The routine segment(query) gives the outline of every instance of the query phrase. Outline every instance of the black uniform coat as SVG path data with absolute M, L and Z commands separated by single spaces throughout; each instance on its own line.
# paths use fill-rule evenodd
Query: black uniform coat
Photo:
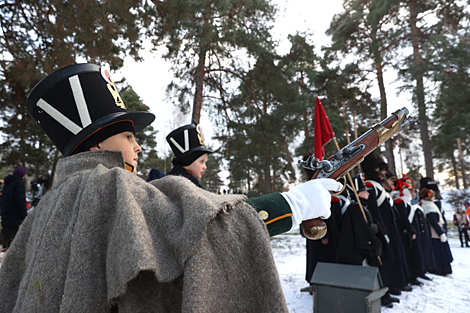
M 416 203 L 414 212 L 413 225 L 417 231 L 417 239 L 418 243 L 422 250 L 423 254 L 423 258 L 425 271 L 429 272 L 435 269 L 437 266 L 432 246 L 431 236 L 431 232 L 429 227 L 428 222 L 422 208 Z
M 378 266 L 379 262 L 377 256 L 381 255 L 381 249 L 382 245 L 380 240 L 376 233 L 369 227 L 372 223 L 370 215 L 366 208 L 363 208 L 367 218 L 366 222 L 358 204 L 356 203 L 351 203 L 348 207 L 343 216 L 343 220 L 342 231 L 338 247 L 336 259 L 336 263 L 355 265 L 362 265 L 364 259 L 367 259 L 367 263 L 372 266 Z
M 411 224 L 409 220 L 410 213 L 412 209 L 411 204 L 406 202 L 402 199 L 398 198 L 394 202 L 396 208 L 400 214 L 402 222 L 405 226 L 404 241 L 405 251 L 410 271 L 411 280 L 415 280 L 416 278 L 421 276 L 425 274 L 424 255 L 423 248 L 421 245 L 420 239 L 421 235 L 416 227 L 420 227 L 419 223 L 414 220 L 418 217 L 414 213 L 412 222 Z M 412 240 L 410 236 L 414 234 L 416 235 L 416 239 Z
M 445 233 L 445 229 L 443 227 L 444 219 L 440 213 L 440 209 L 435 204 L 430 201 L 422 200 L 422 206 L 426 215 L 428 221 L 431 228 L 432 238 L 431 240 L 436 261 L 436 268 L 430 272 L 437 274 L 442 275 L 452 274 L 452 268 L 450 263 L 454 260 L 447 240 L 446 242 L 440 242 L 439 236 L 444 233 Z
M 384 285 L 388 287 L 395 287 L 399 288 L 407 285 L 407 280 L 410 276 L 405 254 L 402 235 L 402 227 L 399 214 L 391 204 L 388 194 L 384 188 L 380 186 L 376 189 L 375 187 L 369 190 L 368 208 L 378 206 L 378 210 L 384 224 L 384 229 L 390 240 L 389 244 L 394 254 L 395 258 L 391 258 L 387 257 L 382 260 L 382 265 L 379 269 Z M 382 193 L 386 193 L 386 196 L 383 202 L 379 205 L 375 199 L 379 199 Z
M 26 199 L 25 194 L 25 184 L 22 178 L 18 176 L 14 175 L 8 175 L 4 180 L 4 184 L 2 192 L 2 203 L 1 210 L 2 226 L 18 226 L 22 224 L 27 215 Z
M 317 263 L 320 262 L 334 263 L 338 246 L 339 234 L 339 228 L 338 226 L 341 220 L 341 210 L 343 203 L 339 197 L 332 197 L 331 210 L 332 213 L 328 219 L 324 220 L 327 226 L 327 232 L 323 238 L 318 240 L 314 240 L 306 239 L 306 254 L 307 259 L 306 270 L 306 281 L 310 282 Z M 327 244 L 323 244 L 322 239 L 328 239 Z

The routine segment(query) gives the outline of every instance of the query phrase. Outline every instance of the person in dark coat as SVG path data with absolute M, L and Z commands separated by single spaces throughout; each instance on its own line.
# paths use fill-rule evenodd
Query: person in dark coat
M 439 182 L 431 179 L 431 178 L 426 176 L 420 179 L 420 189 L 421 191 L 424 187 L 430 190 L 433 190 L 435 197 L 433 201 L 439 209 L 440 212 L 443 218 L 444 225 L 443 226 L 446 232 L 447 232 L 447 221 L 445 217 L 445 212 L 442 207 L 442 203 L 441 202 L 442 198 L 439 187 Z
M 388 257 L 383 260 L 379 270 L 382 278 L 383 284 L 389 288 L 389 292 L 393 295 L 400 295 L 402 291 L 411 291 L 411 287 L 407 283 L 407 279 L 410 276 L 405 254 L 402 235 L 402 227 L 398 211 L 392 206 L 391 197 L 383 185 L 390 185 L 389 179 L 392 177 L 386 177 L 388 166 L 383 160 L 381 156 L 374 152 L 366 157 L 361 165 L 366 177 L 366 184 L 373 188 L 369 191 L 370 195 L 368 201 L 368 208 L 371 213 L 376 215 L 375 221 L 380 223 L 383 228 L 384 233 L 393 252 L 394 257 Z
M 22 224 L 27 215 L 26 199 L 24 178 L 27 172 L 26 168 L 18 167 L 13 172 L 13 173 L 5 177 L 2 192 L 2 204 L 1 208 L 2 228 L 2 234 L 3 251 L 6 251 L 15 237 L 20 225 Z
M 421 248 L 423 253 L 424 267 L 426 272 L 432 272 L 437 266 L 435 256 L 433 250 L 431 236 L 431 232 L 430 227 L 423 209 L 418 202 L 417 204 L 412 204 L 412 212 L 410 212 L 409 218 L 413 220 L 413 225 L 417 231 L 417 240 Z M 414 199 L 417 197 L 417 190 L 413 188 L 411 192 Z M 425 274 L 418 276 L 425 280 L 432 280 Z
M 379 236 L 379 230 L 377 224 L 373 223 L 372 217 L 367 209 L 367 200 L 369 196 L 368 188 L 360 174 L 352 178 L 356 192 L 359 198 L 359 203 L 354 194 L 351 202 L 343 213 L 342 219 L 343 225 L 336 258 L 336 262 L 343 264 L 358 265 L 363 265 L 380 266 L 380 257 L 382 253 L 382 245 Z M 349 190 L 353 188 L 348 181 L 347 187 Z
M 188 124 L 178 128 L 169 133 L 166 138 L 175 156 L 172 162 L 174 166 L 166 175 L 173 175 L 186 177 L 194 183 L 197 187 L 203 188 L 198 179 L 200 179 L 207 168 L 206 164 L 209 154 L 214 153 L 204 145 L 201 129 L 199 125 Z
M 343 222 L 341 235 L 336 258 L 337 263 L 353 265 L 372 266 L 381 267 L 383 260 L 388 257 L 393 257 L 393 253 L 385 238 L 383 231 L 374 220 L 367 207 L 370 195 L 368 191 L 373 188 L 371 184 L 366 184 L 361 175 L 357 175 L 352 179 L 358 198 L 358 200 L 355 196 L 353 188 L 348 180 L 347 187 L 353 195 L 351 203 L 343 213 Z M 391 308 L 394 302 L 399 302 L 399 298 L 392 297 L 388 291 L 381 299 L 381 304 L 386 307 Z M 371 195 L 375 196 L 375 192 Z M 377 202 L 372 199 L 372 202 Z
M 394 204 L 400 215 L 404 229 L 403 237 L 404 239 L 405 252 L 410 270 L 410 275 L 409 283 L 412 285 L 422 285 L 422 283 L 416 279 L 419 277 L 423 277 L 426 273 L 424 256 L 424 248 L 421 244 L 422 240 L 421 236 L 429 236 L 420 220 L 420 212 L 416 212 L 417 208 L 414 208 L 411 203 L 413 196 L 411 190 L 413 189 L 414 183 L 406 174 L 402 178 L 394 181 L 394 186 L 395 192 L 394 199 Z
M 431 239 L 436 262 L 436 267 L 431 273 L 444 276 L 452 273 L 451 261 L 453 261 L 453 257 L 447 240 L 446 230 L 444 227 L 444 219 L 438 207 L 434 202 L 435 194 L 433 190 L 425 188 L 423 188 L 420 193 L 421 204 L 431 229 Z

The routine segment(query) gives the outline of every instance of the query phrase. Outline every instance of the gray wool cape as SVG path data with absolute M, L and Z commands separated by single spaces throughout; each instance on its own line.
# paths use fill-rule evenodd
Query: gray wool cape
M 272 253 L 267 229 L 255 210 L 244 202 L 243 196 L 213 194 L 202 190 L 185 178 L 170 176 L 148 183 L 125 169 L 121 151 L 100 151 L 82 153 L 65 158 L 58 163 L 57 181 L 22 225 L 0 268 L 0 312 L 288 312 Z

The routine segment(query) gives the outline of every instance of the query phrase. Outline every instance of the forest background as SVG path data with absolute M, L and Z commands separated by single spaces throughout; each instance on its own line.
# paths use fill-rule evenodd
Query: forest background
M 312 13 L 312 31 L 298 31 L 286 36 L 291 48 L 283 52 L 273 32 L 279 6 L 268 0 L 170 0 L 61 1 L 57 0 L 29 1 L 7 0 L 0 5 L 0 93 L 1 173 L 7 173 L 17 166 L 27 167 L 30 178 L 53 173 L 61 155 L 29 115 L 26 108 L 26 96 L 38 81 L 55 70 L 78 62 L 107 63 L 118 76 L 123 74 L 124 60 L 130 57 L 141 63 L 149 49 L 161 54 L 170 65 L 170 69 L 148 68 L 140 74 L 150 81 L 157 76 L 169 76 L 165 99 L 154 99 L 166 107 L 174 107 L 186 119 L 174 118 L 174 127 L 192 122 L 210 124 L 212 136 L 204 139 L 214 145 L 209 168 L 202 180 L 203 186 L 214 191 L 224 184 L 219 172 L 228 171 L 228 188 L 240 189 L 253 195 L 283 190 L 289 184 L 306 179 L 296 163 L 304 154 L 313 150 L 313 111 L 316 97 L 320 97 L 341 147 L 392 113 L 387 94 L 404 93 L 411 95 L 409 103 L 404 104 L 418 120 L 387 142 L 380 151 L 395 174 L 404 171 L 417 182 L 421 176 L 433 177 L 439 173 L 448 173 L 448 178 L 440 184 L 467 189 L 466 158 L 470 150 L 470 22 L 469 1 L 419 0 L 364 0 L 344 1 L 340 12 L 334 15 L 326 32 L 331 43 L 318 49 L 315 45 L 315 15 L 322 15 L 321 9 Z M 158 153 L 156 130 L 151 127 L 137 135 L 143 151 L 138 174 L 145 179 L 151 167 L 166 171 L 171 167 L 172 154 Z M 129 111 L 151 110 L 123 76 L 116 82 Z M 383 78 L 387 70 L 397 74 L 393 89 Z M 326 148 L 326 156 L 334 153 L 336 148 L 330 143 Z M 400 159 L 396 161 L 394 151 L 399 150 Z M 158 146 L 167 145 L 160 140 Z

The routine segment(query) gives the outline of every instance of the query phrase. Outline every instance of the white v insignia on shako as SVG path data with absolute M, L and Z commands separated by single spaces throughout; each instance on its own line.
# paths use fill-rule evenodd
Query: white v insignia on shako
M 53 118 L 62 125 L 70 131 L 75 135 L 81 131 L 84 128 L 91 124 L 91 120 L 88 109 L 81 86 L 78 75 L 76 75 L 69 78 L 70 85 L 73 93 L 74 98 L 80 118 L 83 127 L 80 127 L 44 100 L 41 97 L 37 102 L 37 106 L 41 108 Z
M 188 151 L 189 149 L 189 138 L 188 129 L 187 129 L 183 131 L 184 137 L 184 142 L 185 148 L 182 148 L 178 143 L 172 136 L 170 139 L 170 140 L 178 149 L 181 153 L 184 153 Z

